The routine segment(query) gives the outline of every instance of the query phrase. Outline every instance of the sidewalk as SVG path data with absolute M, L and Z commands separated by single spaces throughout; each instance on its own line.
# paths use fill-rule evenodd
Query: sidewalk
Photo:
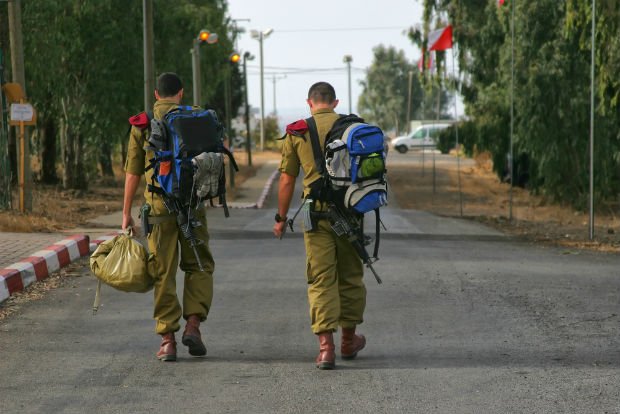
M 47 277 L 52 273 L 78 259 L 88 255 L 99 243 L 112 237 L 119 231 L 122 220 L 122 212 L 117 212 L 95 218 L 86 227 L 67 230 L 59 233 L 8 233 L 0 232 L 0 303 L 16 292 L 20 291 L 33 282 Z M 253 209 L 262 208 L 274 180 L 277 176 L 277 161 L 268 161 L 257 170 L 256 176 L 246 180 L 237 190 L 235 202 L 228 203 L 230 209 Z M 139 207 L 134 207 L 132 214 L 137 221 Z

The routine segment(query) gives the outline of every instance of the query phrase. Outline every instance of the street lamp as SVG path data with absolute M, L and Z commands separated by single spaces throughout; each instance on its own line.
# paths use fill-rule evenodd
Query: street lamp
M 193 41 L 193 46 L 190 52 L 192 55 L 192 69 L 193 91 L 193 102 L 194 106 L 201 106 L 201 98 L 200 93 L 201 87 L 200 80 L 201 82 L 200 67 L 200 50 L 199 48 L 202 43 L 213 44 L 218 41 L 218 35 L 215 33 L 209 33 L 209 31 L 203 29 Z
M 247 64 L 246 64 L 248 60 L 252 60 L 255 58 L 250 53 L 246 51 L 243 56 L 243 66 L 244 88 L 244 96 L 245 112 L 246 134 L 246 148 L 248 159 L 248 165 L 252 167 L 251 150 L 251 130 L 249 116 L 248 92 L 247 73 Z
M 352 106 L 351 85 L 351 63 L 353 59 L 351 55 L 345 55 L 343 59 L 343 62 L 347 64 L 348 74 L 348 92 L 349 110 L 349 114 L 353 113 L 352 112 Z
M 251 37 L 259 41 L 260 57 L 260 80 L 261 102 L 261 112 L 260 135 L 260 150 L 263 151 L 264 149 L 264 139 L 265 135 L 264 120 L 264 76 L 263 53 L 263 39 L 269 36 L 273 32 L 273 28 L 271 28 L 261 31 L 255 30 L 251 30 Z

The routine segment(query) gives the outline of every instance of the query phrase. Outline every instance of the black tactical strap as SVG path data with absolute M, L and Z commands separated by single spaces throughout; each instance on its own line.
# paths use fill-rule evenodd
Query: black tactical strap
M 374 210 L 375 214 L 376 227 L 375 230 L 375 242 L 374 247 L 373 256 L 377 261 L 378 259 L 378 255 L 380 240 L 380 227 L 381 223 L 380 212 L 379 208 L 378 208 Z
M 322 177 L 325 171 L 324 164 L 324 159 L 320 144 L 317 126 L 315 121 L 313 117 L 305 119 L 308 126 L 311 144 L 312 144 L 313 155 L 315 163 L 317 170 Z

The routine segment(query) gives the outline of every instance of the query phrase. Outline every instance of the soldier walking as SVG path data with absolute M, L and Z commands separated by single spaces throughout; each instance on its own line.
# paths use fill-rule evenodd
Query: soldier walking
M 321 217 L 321 213 L 327 211 L 327 203 L 332 200 L 322 200 L 314 189 L 322 178 L 316 167 L 307 121 L 301 120 L 287 126 L 282 149 L 282 157 L 279 169 L 281 173 L 279 184 L 278 209 L 273 230 L 275 236 L 281 238 L 285 231 L 287 223 L 287 216 L 295 186 L 295 182 L 301 167 L 304 172 L 304 199 L 312 198 L 311 209 L 317 218 L 315 228 L 305 229 L 304 236 L 307 263 L 306 270 L 311 323 L 311 329 L 319 338 L 319 353 L 316 359 L 316 364 L 319 369 L 335 369 L 335 348 L 333 335 L 339 326 L 342 328 L 340 350 L 342 359 L 353 359 L 365 347 L 366 341 L 365 337 L 356 333 L 356 326 L 362 323 L 366 300 L 366 290 L 363 280 L 363 266 L 362 261 L 349 241 L 344 237 L 338 237 L 332 229 L 328 220 Z M 309 105 L 318 135 L 321 148 L 324 152 L 326 136 L 339 116 L 334 110 L 338 104 L 334 88 L 327 82 L 317 82 L 309 89 L 307 103 Z

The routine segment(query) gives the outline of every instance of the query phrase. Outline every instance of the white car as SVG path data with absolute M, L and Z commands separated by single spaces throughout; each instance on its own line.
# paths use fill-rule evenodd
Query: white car
M 408 135 L 397 137 L 391 140 L 391 146 L 400 153 L 405 153 L 410 149 L 417 149 L 436 148 L 438 136 L 440 131 L 450 126 L 450 124 L 441 124 L 429 124 L 423 125 L 417 128 Z

